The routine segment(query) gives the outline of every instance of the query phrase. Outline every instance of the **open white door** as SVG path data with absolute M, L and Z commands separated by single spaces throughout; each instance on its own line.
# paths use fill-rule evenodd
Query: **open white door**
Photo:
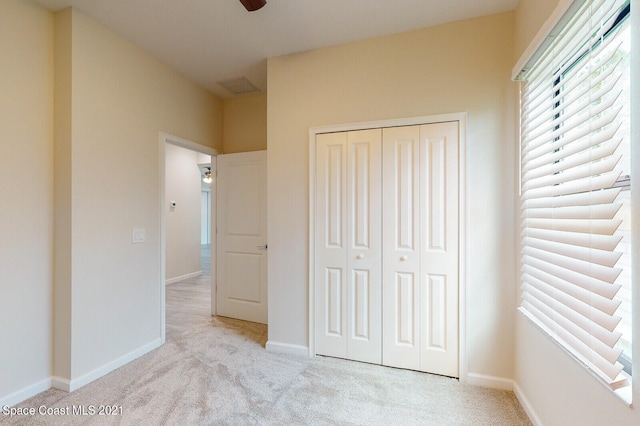
M 217 174 L 217 315 L 267 324 L 267 246 L 266 195 L 266 151 L 253 152 L 221 155 L 217 157 L 218 174 Z

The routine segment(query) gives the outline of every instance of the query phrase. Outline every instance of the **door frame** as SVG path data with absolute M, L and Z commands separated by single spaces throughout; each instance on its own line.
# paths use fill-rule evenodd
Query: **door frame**
M 309 357 L 316 357 L 316 345 L 315 328 L 316 322 L 315 297 L 316 285 L 315 281 L 316 265 L 315 241 L 316 237 L 316 159 L 316 134 L 353 131 L 377 128 L 408 126 L 456 121 L 459 123 L 458 170 L 459 186 L 458 190 L 459 230 L 458 236 L 459 258 L 458 274 L 459 278 L 459 309 L 458 313 L 459 341 L 459 382 L 468 382 L 468 368 L 466 356 L 466 283 L 465 266 L 466 216 L 465 192 L 466 186 L 466 132 L 467 112 L 455 113 L 375 121 L 313 127 L 309 128 L 309 266 L 309 275 L 308 336 Z
M 166 144 L 170 144 L 211 156 L 211 162 L 212 170 L 215 170 L 216 157 L 220 152 L 213 148 L 164 132 L 159 132 L 159 182 L 160 202 L 159 206 L 160 212 L 160 227 L 159 231 L 160 239 L 160 304 L 161 344 L 165 344 L 166 338 L 166 273 L 165 269 L 166 265 L 166 200 L 165 177 L 166 173 L 165 166 L 165 148 Z M 215 265 L 216 253 L 215 244 L 211 243 L 211 315 L 215 315 L 216 299 L 216 295 L 215 291 L 216 287 Z M 212 185 L 210 198 L 211 234 L 211 242 L 215 241 L 216 217 L 215 209 L 213 205 L 216 199 L 216 192 L 215 185 Z

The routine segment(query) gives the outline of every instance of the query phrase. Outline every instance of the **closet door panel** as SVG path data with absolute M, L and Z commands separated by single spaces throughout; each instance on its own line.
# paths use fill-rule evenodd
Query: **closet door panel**
M 420 184 L 422 197 L 420 209 L 421 219 L 420 233 L 421 249 L 421 355 L 420 370 L 443 375 L 458 377 L 459 373 L 458 364 L 458 230 L 459 223 L 458 190 L 459 186 L 458 177 L 458 122 L 448 122 L 420 126 L 421 180 Z
M 316 324 L 317 354 L 327 355 L 374 363 L 381 363 L 381 202 L 381 129 L 318 135 L 316 141 L 317 175 L 317 221 L 316 237 L 317 268 L 316 287 L 317 313 Z
M 382 255 L 381 246 L 382 240 L 381 231 L 381 129 L 349 132 L 347 136 L 348 142 L 348 246 L 347 265 L 350 279 L 349 283 L 348 314 L 349 319 L 348 354 L 350 359 L 374 363 L 381 363 L 381 263 Z
M 420 369 L 420 289 L 419 284 L 420 262 L 419 228 L 420 222 L 419 165 L 419 126 L 412 126 L 383 129 L 383 243 L 383 364 L 403 368 Z
M 316 252 L 317 256 L 316 275 L 316 337 L 318 354 L 346 358 L 347 354 L 347 250 L 348 252 L 346 225 L 347 221 L 346 148 L 346 134 L 336 133 L 318 135 L 316 142 L 317 175 L 316 232 Z

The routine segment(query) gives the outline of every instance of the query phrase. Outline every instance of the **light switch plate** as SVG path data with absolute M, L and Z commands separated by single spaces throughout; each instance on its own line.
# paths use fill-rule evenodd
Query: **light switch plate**
M 132 244 L 136 244 L 143 243 L 146 241 L 146 232 L 144 228 L 134 228 L 132 232 Z

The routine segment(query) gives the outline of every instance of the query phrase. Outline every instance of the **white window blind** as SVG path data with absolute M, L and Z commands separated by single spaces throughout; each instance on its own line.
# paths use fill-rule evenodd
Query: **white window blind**
M 613 32 L 625 0 L 585 0 L 580 7 L 571 9 L 571 16 L 562 20 L 562 28 L 556 30 L 553 39 L 533 65 L 522 73 L 521 110 L 521 169 L 522 231 L 521 248 L 522 312 L 613 389 L 629 385 L 619 359 L 622 349 L 615 346 L 621 335 L 616 329 L 621 318 L 617 313 L 620 302 L 617 297 L 621 286 L 617 281 L 622 270 L 617 266 L 621 253 L 617 250 L 622 237 L 618 229 L 622 221 L 616 217 L 621 205 L 619 198 L 621 188 L 614 186 L 621 175 L 621 104 L 619 41 Z

